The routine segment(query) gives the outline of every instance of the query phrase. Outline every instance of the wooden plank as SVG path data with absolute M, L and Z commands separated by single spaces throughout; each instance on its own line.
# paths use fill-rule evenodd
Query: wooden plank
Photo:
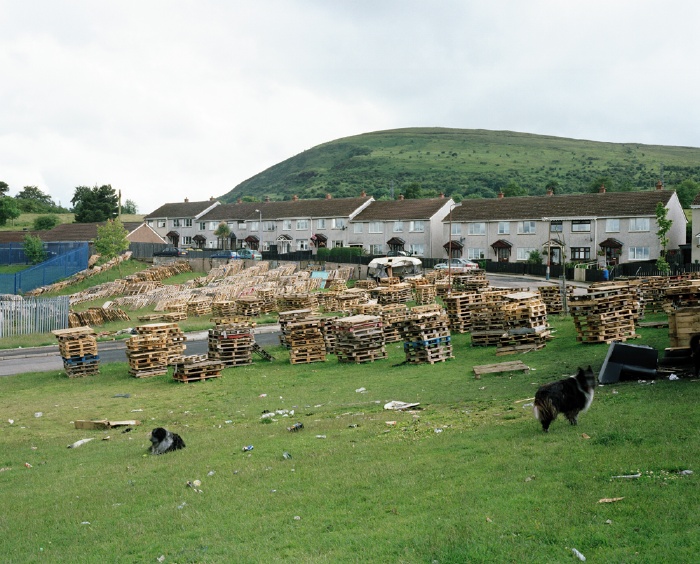
M 498 373 L 514 371 L 522 371 L 526 372 L 530 370 L 529 366 L 525 365 L 522 361 L 511 361 L 500 363 L 474 366 L 473 370 L 477 378 L 483 374 L 492 373 Z

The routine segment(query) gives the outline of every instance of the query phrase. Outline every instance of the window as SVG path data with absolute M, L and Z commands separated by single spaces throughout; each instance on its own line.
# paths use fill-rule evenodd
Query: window
M 620 220 L 616 218 L 606 219 L 606 229 L 605 227 L 606 232 L 619 232 L 620 230 Z
M 289 219 L 284 219 L 283 222 L 282 229 L 286 231 L 292 229 L 292 221 Z
M 165 228 L 166 226 L 166 220 L 164 219 L 161 219 L 157 220 L 157 226 L 161 228 Z
M 237 229 L 242 231 L 246 230 L 247 226 L 245 221 L 238 221 L 237 224 Z
M 571 229 L 572 232 L 591 232 L 591 220 L 572 220 Z
M 269 241 L 265 241 L 261 243 L 261 251 L 269 251 L 270 249 L 270 245 L 271 243 Z
M 401 221 L 394 221 L 393 226 L 393 232 L 395 233 L 399 232 L 403 232 L 403 222 Z
M 468 235 L 485 235 L 485 222 L 473 222 L 467 224 L 468 228 Z
M 182 243 L 185 245 L 191 245 L 192 243 L 192 237 L 190 236 L 183 236 Z
M 332 229 L 344 229 L 345 227 L 345 219 L 343 218 L 334 218 L 332 221 Z
M 304 251 L 309 249 L 309 244 L 308 239 L 297 239 L 296 242 L 296 250 L 300 251 Z
M 153 220 L 147 220 L 146 223 L 147 225 L 152 227 L 153 225 Z
M 258 232 L 260 224 L 259 221 L 251 221 L 250 224 L 249 230 L 252 232 Z
M 650 256 L 650 251 L 649 247 L 629 247 L 629 261 L 636 260 L 649 260 Z
M 425 251 L 425 246 L 426 245 L 422 244 L 413 243 L 409 245 L 409 251 L 411 255 L 423 256 Z
M 173 219 L 173 227 L 180 227 L 181 225 L 181 220 L 179 219 Z
M 297 219 L 296 222 L 296 230 L 308 230 L 309 228 L 309 220 L 307 219 Z
M 265 231 L 270 232 L 275 230 L 275 222 L 273 221 L 264 221 L 263 224 L 263 231 Z
M 201 231 L 205 231 L 206 229 L 206 222 L 198 222 L 198 230 Z
M 184 226 L 187 227 L 192 227 L 193 223 L 193 221 L 191 218 L 188 218 L 184 219 Z
M 383 255 L 383 245 L 381 244 L 370 244 L 370 254 L 373 255 Z
M 326 229 L 326 219 L 324 218 L 320 219 L 317 219 L 317 229 Z
M 590 247 L 571 247 L 571 260 L 590 260 Z
M 368 233 L 382 233 L 383 231 L 382 226 L 383 228 L 383 226 L 382 222 L 374 221 L 373 222 L 369 222 L 368 231 Z
M 510 232 L 510 222 L 504 221 L 499 221 L 498 224 L 498 234 L 505 235 L 509 234 Z
M 451 231 L 451 235 L 454 236 L 460 236 L 461 234 L 461 224 L 459 223 L 453 223 L 452 226 Z
M 238 224 L 232 221 L 227 221 L 226 224 L 230 229 L 233 229 Z
M 637 231 L 649 231 L 650 227 L 649 218 L 630 218 L 629 230 L 630 232 Z
M 551 221 L 550 224 L 550 232 L 562 233 L 563 231 L 563 223 L 560 219 L 556 221 Z
M 517 234 L 535 234 L 535 221 L 522 221 L 517 223 Z
M 353 232 L 357 234 L 360 233 L 360 234 L 363 233 L 363 224 L 361 223 L 354 223 L 353 226 Z
M 343 241 L 341 240 L 334 240 L 333 243 L 333 248 L 342 248 L 343 246 Z
M 215 221 L 210 221 L 209 224 L 209 230 L 215 231 L 218 228 L 219 222 Z
M 467 254 L 466 258 L 470 260 L 476 260 L 485 258 L 485 253 L 484 249 L 478 248 L 468 248 L 467 250 Z
M 529 259 L 530 252 L 537 250 L 533 247 L 518 247 L 516 251 L 516 260 L 521 261 L 525 261 Z
M 424 221 L 422 220 L 418 220 L 414 221 L 411 221 L 409 225 L 409 231 L 412 232 L 424 232 Z

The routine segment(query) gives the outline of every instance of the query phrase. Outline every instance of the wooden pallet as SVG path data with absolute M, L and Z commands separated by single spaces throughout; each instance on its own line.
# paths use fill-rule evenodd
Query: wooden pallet
M 525 373 L 529 372 L 530 368 L 521 361 L 513 361 L 491 364 L 474 366 L 473 369 L 476 379 L 480 379 L 481 375 L 486 374 L 492 374 L 521 371 Z
M 200 362 L 176 364 L 174 368 L 173 379 L 182 382 L 189 382 L 200 381 L 212 378 L 219 378 L 224 367 L 224 363 L 216 360 L 209 360 Z

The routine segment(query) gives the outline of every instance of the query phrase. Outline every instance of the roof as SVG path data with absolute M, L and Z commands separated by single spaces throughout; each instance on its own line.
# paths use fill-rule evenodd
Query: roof
M 404 199 L 384 201 L 374 201 L 355 217 L 352 221 L 421 220 L 427 220 L 431 218 L 442 209 L 445 205 L 451 205 L 452 200 L 448 198 L 434 198 L 430 199 Z
M 0 243 L 22 242 L 27 234 L 38 237 L 44 242 L 83 241 L 87 242 L 94 241 L 97 236 L 97 227 L 103 223 L 68 223 L 60 224 L 50 230 L 40 231 L 0 231 Z M 133 242 L 164 242 L 161 238 L 149 227 L 140 222 L 124 222 L 123 225 L 128 232 L 128 239 Z
M 211 221 L 221 221 L 230 220 L 251 221 L 258 220 L 262 215 L 262 220 L 275 220 L 283 218 L 321 218 L 348 217 L 364 205 L 374 200 L 370 195 L 366 197 L 348 198 L 301 199 L 296 200 L 263 202 L 245 202 L 220 205 L 206 213 L 199 219 Z
M 192 202 L 187 201 L 175 203 L 167 203 L 158 208 L 146 216 L 145 219 L 164 218 L 194 218 L 205 212 L 210 208 L 214 206 L 220 206 L 220 201 L 211 199 L 206 201 Z
M 642 192 L 612 192 L 589 194 L 515 197 L 463 200 L 462 205 L 452 210 L 452 222 L 462 222 L 496 220 L 549 219 L 569 218 L 654 216 L 657 203 L 667 205 L 674 192 L 665 190 L 654 190 Z M 447 215 L 442 221 L 450 221 Z

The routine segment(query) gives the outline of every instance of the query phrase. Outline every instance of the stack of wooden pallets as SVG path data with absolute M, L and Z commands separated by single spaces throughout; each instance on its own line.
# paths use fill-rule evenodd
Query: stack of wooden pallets
M 210 299 L 206 298 L 199 298 L 192 300 L 188 301 L 186 305 L 186 315 L 190 317 L 197 317 L 207 315 L 212 312 L 212 304 Z
M 335 279 L 329 280 L 326 284 L 326 289 L 332 292 L 341 292 L 347 289 L 347 281 L 344 279 Z
M 541 286 L 538 290 L 540 297 L 545 304 L 547 313 L 548 315 L 563 314 L 563 304 L 561 287 L 557 285 L 552 285 L 550 286 Z M 573 295 L 573 287 L 568 286 L 566 290 L 567 300 Z
M 433 284 L 426 284 L 415 285 L 413 292 L 415 297 L 415 302 L 420 305 L 425 304 L 430 304 L 435 302 L 437 295 L 436 286 Z
M 242 315 L 248 317 L 257 317 L 262 314 L 263 300 L 255 296 L 244 296 L 246 297 L 241 297 L 236 300 L 236 311 L 238 315 Z
M 538 350 L 545 347 L 547 341 L 550 337 L 549 327 L 545 325 L 535 327 L 510 328 L 502 335 L 497 345 L 496 355 L 499 356 L 527 352 L 534 350 Z
M 236 303 L 234 300 L 220 300 L 212 302 L 212 316 L 215 317 L 223 318 L 236 316 L 237 312 Z
M 450 329 L 452 331 L 462 333 L 472 330 L 472 312 L 476 309 L 481 307 L 483 303 L 483 297 L 480 293 L 472 292 L 467 293 L 453 293 L 453 295 L 442 297 L 448 317 Z
M 700 306 L 700 280 L 688 280 L 666 288 L 665 292 L 666 312 L 671 311 L 676 308 L 687 308 Z
M 260 301 L 260 310 L 261 314 L 269 313 L 275 311 L 276 305 L 276 301 L 275 290 L 271 288 L 259 288 L 255 290 L 255 295 Z
M 88 326 L 72 328 L 52 331 L 58 341 L 60 354 L 63 360 L 63 366 L 68 377 L 82 377 L 99 373 L 99 357 L 97 347 L 96 335 L 92 328 Z
M 329 317 L 320 318 L 322 322 L 321 329 L 323 335 L 326 352 L 326 354 L 335 354 L 337 346 L 337 338 L 335 330 L 335 323 L 339 316 L 333 316 Z
M 538 293 L 534 292 L 518 292 L 505 295 L 505 301 L 502 306 L 504 313 L 506 328 L 535 327 L 546 325 L 547 321 L 547 313 L 545 304 L 540 298 Z
M 381 319 L 377 316 L 358 315 L 336 319 L 335 328 L 337 341 L 336 352 L 339 362 L 348 362 L 359 363 L 370 362 L 387 357 Z
M 693 307 L 681 307 L 668 313 L 670 347 L 676 348 L 679 347 L 689 347 L 691 338 L 695 335 L 700 334 L 700 307 L 697 306 Z
M 587 295 L 573 295 L 569 307 L 578 334 L 577 340 L 586 343 L 597 343 L 601 342 L 610 343 L 614 341 L 624 341 L 638 337 L 635 331 L 635 322 L 638 317 L 639 305 L 638 296 L 629 292 L 627 288 L 620 286 L 598 286 L 594 289 L 589 287 Z
M 291 293 L 289 294 L 284 294 L 278 297 L 277 304 L 278 309 L 280 312 L 287 311 L 293 311 L 303 309 L 310 309 L 315 310 L 318 306 L 318 300 L 316 294 L 304 293 Z
M 125 311 L 117 307 L 93 307 L 81 312 L 69 312 L 69 327 L 74 328 L 84 326 L 103 325 L 108 322 L 117 321 L 129 321 L 130 317 Z
M 203 360 L 199 355 L 181 357 L 174 365 L 173 379 L 182 382 L 188 382 L 201 381 L 212 378 L 219 378 L 224 367 L 224 363 L 217 360 Z
M 431 364 L 444 361 L 453 358 L 451 338 L 448 324 L 449 320 L 444 310 L 422 311 L 414 307 L 408 319 L 404 323 L 402 329 L 406 362 L 414 364 L 425 363 Z
M 452 288 L 453 292 L 475 292 L 480 290 L 489 286 L 489 282 L 486 277 L 484 270 L 478 270 L 473 273 L 465 274 L 457 274 L 453 275 L 453 281 Z
M 288 341 L 287 343 L 288 326 L 290 323 L 308 318 L 312 316 L 312 310 L 309 308 L 296 310 L 282 311 L 279 312 L 279 322 L 281 331 L 279 339 L 282 346 L 289 348 Z
M 376 287 L 377 285 L 376 281 L 373 279 L 365 279 L 363 280 L 357 280 L 355 283 L 354 287 L 357 288 L 361 289 L 370 290 Z
M 186 336 L 176 323 L 161 322 L 163 323 L 158 323 L 136 326 L 135 329 L 138 335 L 147 335 L 163 337 L 165 340 L 168 362 L 177 357 L 183 355 L 186 347 L 185 343 Z
M 409 310 L 406 304 L 381 305 L 381 318 L 385 343 L 401 342 L 402 338 L 401 329 L 409 314 Z M 369 315 L 376 315 L 375 312 Z
M 321 318 L 307 318 L 288 323 L 286 339 L 290 352 L 290 364 L 296 364 L 326 361 L 326 347 L 323 330 L 324 330 L 324 320 Z
M 208 356 L 209 360 L 215 360 L 220 362 L 227 366 L 240 366 L 249 365 L 253 363 L 252 356 L 253 352 L 254 338 L 251 325 L 247 323 L 226 323 L 222 324 L 218 324 L 208 332 Z
M 407 283 L 398 283 L 390 285 L 381 285 L 373 291 L 377 298 L 377 302 L 382 305 L 395 304 L 404 304 L 412 300 L 412 296 L 411 285 Z
M 165 310 L 167 313 L 167 319 L 174 322 L 183 320 L 187 319 L 187 302 L 182 302 L 180 303 L 170 303 L 165 306 Z
M 129 374 L 135 377 L 140 378 L 166 374 L 168 369 L 168 350 L 166 338 L 164 334 L 144 334 L 131 336 L 126 342 L 126 354 L 129 365 Z

